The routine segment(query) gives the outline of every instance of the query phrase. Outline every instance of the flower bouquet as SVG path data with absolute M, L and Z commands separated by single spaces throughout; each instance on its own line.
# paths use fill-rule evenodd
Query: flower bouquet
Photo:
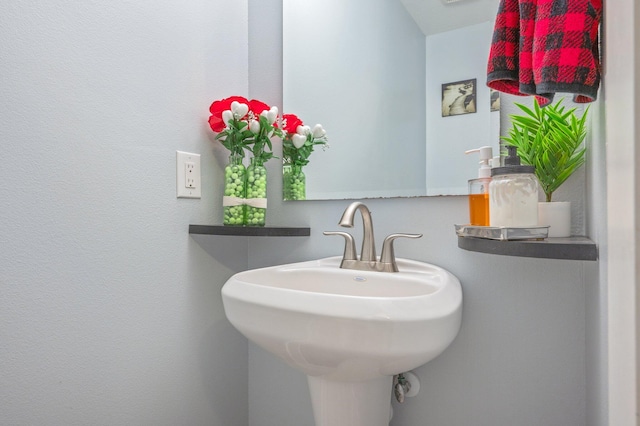
M 305 125 L 295 114 L 284 114 L 282 124 L 285 134 L 283 138 L 283 196 L 284 200 L 302 200 L 306 199 L 306 177 L 302 169 L 305 166 L 309 163 L 309 157 L 316 146 L 320 145 L 324 149 L 328 148 L 326 133 L 321 124 L 317 124 L 312 128 Z
M 273 157 L 271 137 L 275 136 L 282 137 L 282 131 L 277 127 L 278 108 L 269 106 L 258 100 L 249 100 L 238 95 L 213 102 L 210 107 L 209 125 L 213 131 L 217 133 L 216 137 L 230 152 L 229 162 L 225 168 L 225 187 L 223 200 L 224 214 L 223 224 L 234 226 L 264 226 L 267 203 L 267 181 L 264 163 Z M 243 163 L 245 151 L 252 152 L 251 163 L 247 169 Z

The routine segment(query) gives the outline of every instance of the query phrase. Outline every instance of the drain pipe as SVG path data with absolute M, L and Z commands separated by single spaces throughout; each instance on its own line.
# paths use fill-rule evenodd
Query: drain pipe
M 418 377 L 414 372 L 410 371 L 393 376 L 393 393 L 398 403 L 404 403 L 406 397 L 412 397 L 418 395 L 420 388 L 420 382 Z M 392 403 L 390 413 L 389 422 L 391 422 L 394 414 L 393 405 Z
M 404 403 L 406 397 L 412 397 L 418 394 L 420 387 L 420 383 L 418 378 L 415 373 L 410 371 L 410 372 L 401 373 L 394 376 L 393 385 L 393 389 L 396 400 L 400 403 Z

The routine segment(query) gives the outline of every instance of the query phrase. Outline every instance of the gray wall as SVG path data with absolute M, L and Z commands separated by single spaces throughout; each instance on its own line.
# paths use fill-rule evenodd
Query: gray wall
M 187 234 L 188 223 L 211 223 L 222 215 L 218 194 L 210 186 L 222 179 L 206 123 L 210 103 L 227 91 L 247 92 L 247 1 L 164 1 L 160 6 L 151 0 L 97 2 L 24 0 L 0 3 L 0 134 L 2 146 L 0 173 L 0 380 L 0 425 L 192 425 L 223 426 L 247 424 L 247 342 L 225 319 L 219 294 L 222 284 L 235 270 L 211 257 Z M 175 150 L 202 153 L 203 180 L 208 185 L 201 200 L 175 199 Z M 246 244 L 237 254 L 246 268 Z
M 421 232 L 426 235 L 420 240 L 400 242 L 396 255 L 438 264 L 452 271 L 462 282 L 464 294 L 463 324 L 457 339 L 439 358 L 416 370 L 422 382 L 421 393 L 401 406 L 394 404 L 393 426 L 458 426 L 463 425 L 520 426 L 561 425 L 565 426 L 606 425 L 606 352 L 604 283 L 598 262 L 546 260 L 486 255 L 458 249 L 452 224 L 466 222 L 468 213 L 465 197 L 432 197 L 408 199 L 369 200 L 379 241 L 391 232 Z M 337 221 L 348 201 L 279 202 L 278 195 L 282 185 L 276 162 L 270 165 L 270 194 L 269 219 L 270 223 L 311 226 L 312 234 L 308 239 L 252 239 L 249 245 L 249 268 L 340 254 L 342 242 L 322 236 L 322 231 L 337 229 Z M 313 422 L 305 377 L 255 345 L 249 344 L 249 425 L 254 426 L 283 425 L 312 426 Z M 597 104 L 593 112 L 594 123 L 588 167 L 571 179 L 559 193 L 575 203 L 576 231 L 587 231 L 598 241 L 606 237 L 604 201 L 604 147 L 602 136 L 603 113 Z M 257 52 L 277 52 L 280 48 L 278 1 L 250 1 L 250 59 Z M 250 62 L 250 95 L 270 103 L 278 103 L 281 97 L 278 87 L 282 78 L 273 72 L 281 67 L 276 54 Z M 504 117 L 515 110 L 507 108 L 502 113 Z M 591 183 L 588 191 L 584 179 Z

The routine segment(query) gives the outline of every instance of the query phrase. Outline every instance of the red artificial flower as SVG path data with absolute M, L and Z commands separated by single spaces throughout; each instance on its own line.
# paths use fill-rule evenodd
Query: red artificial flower
M 239 96 L 233 96 L 228 98 L 220 100 L 215 101 L 211 104 L 210 109 L 211 116 L 210 116 L 208 121 L 210 126 L 213 131 L 218 133 L 224 130 L 225 124 L 222 119 L 222 115 L 223 111 L 232 109 L 230 107 L 232 102 L 236 101 L 240 103 L 248 104 L 249 103 L 246 98 Z
M 261 101 L 253 99 L 253 100 L 248 101 L 249 110 L 253 113 L 255 117 L 259 117 L 262 112 L 266 110 L 267 111 L 269 111 L 271 107 Z
M 286 123 L 283 130 L 284 130 L 289 134 L 291 134 L 296 133 L 297 127 L 303 125 L 303 124 L 302 120 L 298 118 L 295 114 L 284 114 L 282 117 L 284 122 Z

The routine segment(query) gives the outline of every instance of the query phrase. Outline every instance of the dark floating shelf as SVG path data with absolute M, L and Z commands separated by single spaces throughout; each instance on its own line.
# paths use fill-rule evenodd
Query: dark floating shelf
M 504 241 L 479 238 L 458 236 L 458 247 L 466 250 L 490 254 L 553 259 L 574 260 L 583 260 L 594 261 L 598 259 L 598 250 L 596 244 L 586 237 L 549 238 L 542 240 L 532 240 Z
M 262 227 L 244 227 L 213 225 L 199 225 L 189 224 L 189 234 L 212 235 L 235 236 L 260 236 L 283 237 L 287 237 L 310 236 L 310 228 L 306 227 L 274 227 L 270 226 Z

